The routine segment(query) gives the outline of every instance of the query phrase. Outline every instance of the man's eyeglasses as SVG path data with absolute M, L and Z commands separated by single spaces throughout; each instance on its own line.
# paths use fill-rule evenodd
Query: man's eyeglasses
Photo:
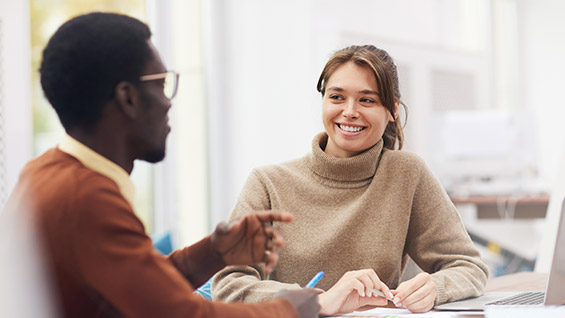
M 163 90 L 165 97 L 169 99 L 173 99 L 177 93 L 178 85 L 179 73 L 172 71 L 166 71 L 168 72 L 152 74 L 144 75 L 140 77 L 140 81 L 164 80 Z

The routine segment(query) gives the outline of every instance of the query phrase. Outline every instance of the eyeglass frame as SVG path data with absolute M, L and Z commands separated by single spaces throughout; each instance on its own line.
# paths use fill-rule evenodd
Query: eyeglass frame
M 158 80 L 162 79 L 166 79 L 168 74 L 173 74 L 174 76 L 175 81 L 173 91 L 170 97 L 164 96 L 166 97 L 170 100 L 171 100 L 176 96 L 178 89 L 178 87 L 179 73 L 174 71 L 167 71 L 165 72 L 152 74 L 148 74 L 140 76 L 139 80 L 143 82 L 148 81 Z

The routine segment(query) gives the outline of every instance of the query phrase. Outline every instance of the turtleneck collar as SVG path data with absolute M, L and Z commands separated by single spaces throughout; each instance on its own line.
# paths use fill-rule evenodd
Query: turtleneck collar
M 308 156 L 308 166 L 315 174 L 325 179 L 336 181 L 357 182 L 369 179 L 374 176 L 383 147 L 383 140 L 381 139 L 372 147 L 362 153 L 352 157 L 346 158 L 339 158 L 326 154 L 324 150 L 328 140 L 328 136 L 324 131 L 315 136 L 312 142 L 312 152 Z

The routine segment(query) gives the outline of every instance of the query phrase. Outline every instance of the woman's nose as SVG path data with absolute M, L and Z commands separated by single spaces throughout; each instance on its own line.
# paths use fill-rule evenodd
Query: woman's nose
M 353 100 L 349 100 L 345 105 L 345 107 L 342 114 L 343 114 L 344 117 L 349 118 L 358 118 L 359 116 L 358 107 L 357 103 Z

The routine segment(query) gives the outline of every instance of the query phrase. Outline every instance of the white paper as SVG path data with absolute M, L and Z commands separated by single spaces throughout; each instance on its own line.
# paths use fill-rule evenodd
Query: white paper
M 348 314 L 340 316 L 338 317 L 369 317 L 392 318 L 415 317 L 426 318 L 441 317 L 445 318 L 452 317 L 475 317 L 479 318 L 484 316 L 482 312 L 472 311 L 465 311 L 467 312 L 460 311 L 456 312 L 444 311 L 432 311 L 425 313 L 411 313 L 409 310 L 397 308 L 390 308 L 376 307 L 366 311 L 358 311 Z

